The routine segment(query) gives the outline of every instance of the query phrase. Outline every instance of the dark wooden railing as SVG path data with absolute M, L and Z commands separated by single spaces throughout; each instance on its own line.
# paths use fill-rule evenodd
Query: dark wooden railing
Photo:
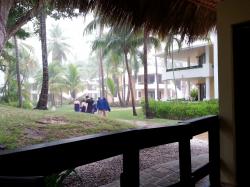
M 186 66 L 186 67 L 172 68 L 166 69 L 166 72 L 174 71 L 185 70 L 193 69 L 202 68 L 203 66 L 203 64 L 198 64 L 200 65 Z
M 199 180 L 209 174 L 211 186 L 219 186 L 219 125 L 217 116 L 207 116 L 186 121 L 173 126 L 139 129 L 123 131 L 118 133 L 111 133 L 92 135 L 68 139 L 30 146 L 12 151 L 5 151 L 0 154 L 0 187 L 8 184 L 11 186 L 44 186 L 44 180 L 43 176 L 47 176 L 53 173 L 59 172 L 67 169 L 94 162 L 114 156 L 123 154 L 123 172 L 121 175 L 121 187 L 138 187 L 140 182 L 139 175 L 139 153 L 140 149 L 166 144 L 174 142 L 179 142 L 180 181 L 172 186 L 193 186 Z M 194 136 L 207 131 L 209 135 L 209 162 L 194 172 L 191 171 L 191 161 L 190 140 Z

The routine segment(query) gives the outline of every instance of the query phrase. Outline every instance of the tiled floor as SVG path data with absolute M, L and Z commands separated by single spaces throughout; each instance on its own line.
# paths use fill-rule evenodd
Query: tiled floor
M 179 161 L 178 160 L 165 163 L 156 165 L 150 168 L 148 168 L 140 172 L 140 186 L 143 187 L 163 187 L 175 183 L 179 180 Z M 192 158 L 192 166 L 193 170 L 198 168 L 204 164 L 208 163 L 208 154 L 203 154 Z M 208 176 L 200 181 L 196 184 L 196 187 L 209 187 L 209 183 Z M 117 180 L 109 184 L 105 185 L 101 186 L 103 187 L 118 187 L 120 186 L 120 182 L 121 181 Z

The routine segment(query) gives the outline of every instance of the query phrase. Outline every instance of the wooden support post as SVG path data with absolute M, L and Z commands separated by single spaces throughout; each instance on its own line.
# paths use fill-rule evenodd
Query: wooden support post
M 139 150 L 130 150 L 130 151 L 123 154 L 123 172 L 121 175 L 120 182 L 120 186 L 123 187 L 139 187 L 140 182 L 139 167 Z
M 209 176 L 210 182 L 210 186 L 212 187 L 216 187 L 220 186 L 220 149 L 219 130 L 219 126 L 217 123 L 216 126 L 212 128 L 208 131 L 209 137 L 209 154 L 210 172 Z
M 192 173 L 191 162 L 191 155 L 190 144 L 190 140 L 189 138 L 185 138 L 179 142 L 179 159 L 180 177 L 180 182 L 181 186 L 185 186 L 194 187 L 194 185 L 192 181 L 192 176 L 191 171 Z

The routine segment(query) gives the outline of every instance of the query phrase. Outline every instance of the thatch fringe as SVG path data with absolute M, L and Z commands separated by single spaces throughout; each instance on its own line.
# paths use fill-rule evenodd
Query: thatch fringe
M 58 1 L 54 0 L 56 3 L 56 7 L 61 10 L 65 10 L 73 8 L 79 8 L 83 12 L 95 9 L 97 16 L 101 17 L 104 21 L 109 23 L 113 26 L 117 26 L 126 25 L 132 28 L 136 29 L 144 27 L 146 29 L 162 36 L 168 35 L 169 33 L 174 34 L 187 35 L 191 40 L 196 39 L 201 36 L 206 36 L 210 30 L 214 28 L 216 24 L 216 5 L 220 0 L 144 0 L 62 0 Z

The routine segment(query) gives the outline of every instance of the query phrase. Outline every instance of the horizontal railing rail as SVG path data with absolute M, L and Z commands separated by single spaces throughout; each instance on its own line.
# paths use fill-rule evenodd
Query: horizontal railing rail
M 202 68 L 203 66 L 201 63 L 200 65 L 196 65 L 183 67 L 175 68 L 170 68 L 166 69 L 166 72 L 174 71 L 185 70 L 194 69 L 198 68 Z
M 54 173 L 79 166 L 122 154 L 123 156 L 123 172 L 121 176 L 121 186 L 139 186 L 139 150 L 146 148 L 175 142 L 179 142 L 180 179 L 180 181 L 175 185 L 194 186 L 195 182 L 209 174 L 211 185 L 218 186 L 219 178 L 219 129 L 218 116 L 207 116 L 190 120 L 171 126 L 160 127 L 128 130 L 116 133 L 105 133 L 85 136 L 34 145 L 10 151 L 4 151 L 0 153 L 0 182 L 7 183 L 13 181 L 17 183 L 21 181 L 29 183 L 30 177 L 34 176 L 41 185 L 41 176 L 47 176 Z M 191 168 L 191 161 L 190 140 L 194 136 L 207 131 L 209 135 L 209 163 L 205 163 L 205 165 L 192 173 Z

